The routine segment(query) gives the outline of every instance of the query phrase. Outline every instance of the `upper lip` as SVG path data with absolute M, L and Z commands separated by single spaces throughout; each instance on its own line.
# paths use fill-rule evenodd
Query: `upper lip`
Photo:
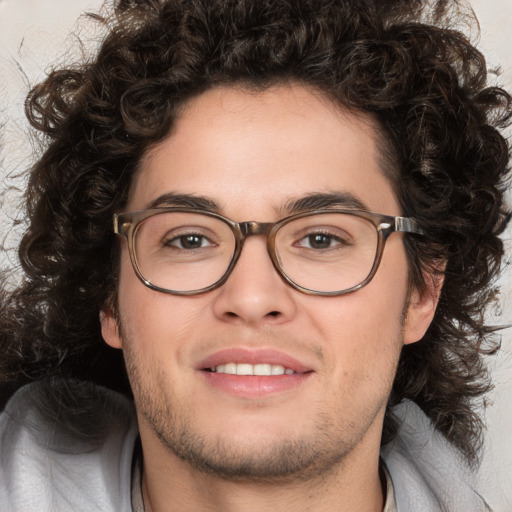
M 216 352 L 203 359 L 198 366 L 199 370 L 214 368 L 222 364 L 230 363 L 261 364 L 279 365 L 292 370 L 297 373 L 304 373 L 312 371 L 312 367 L 281 351 L 273 349 L 258 349 L 236 348 L 228 348 Z

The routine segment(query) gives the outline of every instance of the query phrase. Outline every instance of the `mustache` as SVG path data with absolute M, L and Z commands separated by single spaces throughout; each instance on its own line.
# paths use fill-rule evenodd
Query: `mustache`
M 280 351 L 292 355 L 297 358 L 301 359 L 301 357 L 312 358 L 320 362 L 324 362 L 326 358 L 324 350 L 321 344 L 317 341 L 290 334 L 267 326 L 257 331 L 241 329 L 235 333 L 231 332 L 225 336 L 220 335 L 216 335 L 206 340 L 198 341 L 194 348 L 194 352 L 203 354 L 216 352 L 228 348 L 233 348 L 260 349 L 265 348 Z

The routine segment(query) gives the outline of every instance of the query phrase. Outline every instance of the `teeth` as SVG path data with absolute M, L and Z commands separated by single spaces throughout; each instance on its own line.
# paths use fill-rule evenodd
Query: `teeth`
M 219 365 L 211 370 L 216 373 L 222 373 L 234 375 L 247 375 L 266 376 L 291 375 L 297 373 L 293 370 L 285 367 L 281 365 L 259 364 L 254 365 L 245 363 L 228 363 Z
M 237 365 L 234 363 L 230 363 L 222 366 L 224 366 L 224 373 L 236 374 L 237 372 Z

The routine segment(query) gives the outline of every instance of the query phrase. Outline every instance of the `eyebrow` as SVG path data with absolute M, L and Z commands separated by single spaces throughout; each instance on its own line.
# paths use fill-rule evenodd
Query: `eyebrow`
M 367 207 L 358 197 L 351 193 L 345 192 L 333 192 L 329 193 L 313 193 L 305 195 L 301 197 L 289 199 L 284 206 L 278 209 L 279 214 L 286 215 L 316 210 L 334 208 L 339 207 L 347 209 L 369 211 Z M 192 194 L 182 194 L 169 192 L 158 197 L 149 204 L 146 208 L 155 208 L 172 206 L 189 208 L 220 213 L 222 209 L 216 201 L 211 198 L 204 196 Z
M 170 192 L 161 195 L 151 202 L 148 206 L 149 209 L 153 208 L 173 206 L 191 208 L 219 213 L 220 211 L 220 206 L 213 199 L 203 196 L 191 194 L 179 194 Z
M 345 192 L 333 192 L 331 193 L 312 193 L 296 199 L 290 199 L 286 204 L 284 210 L 287 214 L 292 214 L 321 209 L 326 209 L 338 207 L 355 210 L 369 211 L 366 205 L 358 197 L 351 193 Z

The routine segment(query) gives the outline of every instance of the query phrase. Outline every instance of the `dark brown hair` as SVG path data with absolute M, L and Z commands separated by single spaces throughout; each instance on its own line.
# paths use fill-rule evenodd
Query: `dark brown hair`
M 420 405 L 437 428 L 472 461 L 477 453 L 482 426 L 474 403 L 490 386 L 482 356 L 494 349 L 493 337 L 482 316 L 496 294 L 495 282 L 503 251 L 499 236 L 508 218 L 502 207 L 508 159 L 507 145 L 497 129 L 510 118 L 510 97 L 501 89 L 488 86 L 484 58 L 459 31 L 449 28 L 450 10 L 440 1 L 430 11 L 418 0 L 127 0 L 119 2 L 111 16 L 95 16 L 109 31 L 96 57 L 82 64 L 53 71 L 27 98 L 29 122 L 46 136 L 47 149 L 31 171 L 26 198 L 29 226 L 18 250 L 25 277 L 15 292 L 3 292 L 0 328 L 0 397 L 3 401 L 23 383 L 43 379 L 84 379 L 130 394 L 121 354 L 107 347 L 100 334 L 99 309 L 116 290 L 116 246 L 111 226 L 113 213 L 122 210 L 133 173 L 145 151 L 168 135 L 178 110 L 188 99 L 218 84 L 239 84 L 260 90 L 282 82 L 297 82 L 318 88 L 341 105 L 373 115 L 392 154 L 394 187 L 404 214 L 418 220 L 426 236 L 407 240 L 412 284 L 426 291 L 425 276 L 446 264 L 443 290 L 435 318 L 423 340 L 404 348 L 389 405 L 408 397 Z M 382 442 L 391 440 L 398 428 L 388 407 Z M 422 23 L 429 14 L 434 23 Z

